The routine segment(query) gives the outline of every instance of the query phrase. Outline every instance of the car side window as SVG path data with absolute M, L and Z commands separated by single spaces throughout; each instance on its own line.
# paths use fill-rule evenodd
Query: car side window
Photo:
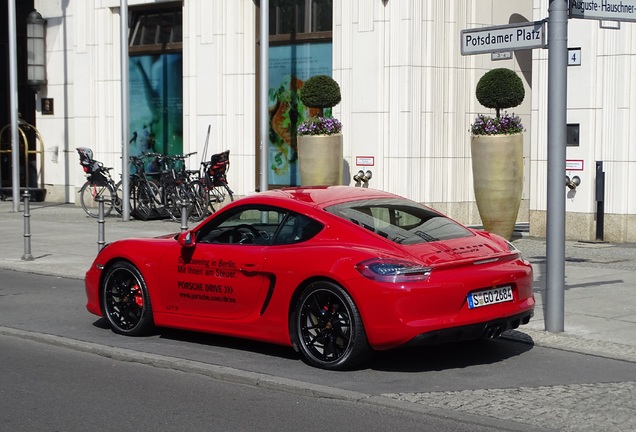
M 197 232 L 197 243 L 226 244 L 267 245 L 271 243 L 280 226 L 288 215 L 286 210 L 260 206 L 256 207 L 249 206 L 247 207 L 241 207 L 232 212 L 227 214 L 220 218 L 214 218 Z
M 315 236 L 323 227 L 320 223 L 302 214 L 290 213 L 289 215 L 282 225 L 277 235 L 274 240 L 273 244 L 292 244 L 306 241 Z

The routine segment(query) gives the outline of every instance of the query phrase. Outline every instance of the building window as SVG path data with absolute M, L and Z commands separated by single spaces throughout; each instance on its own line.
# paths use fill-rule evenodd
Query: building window
M 268 186 L 278 187 L 298 185 L 300 180 L 297 160 L 297 125 L 312 115 L 310 108 L 304 106 L 298 97 L 298 93 L 305 81 L 312 76 L 321 74 L 332 76 L 332 50 L 333 0 L 269 0 L 269 43 L 269 101 L 260 101 L 269 104 L 270 124 L 268 150 Z
M 182 50 L 182 7 L 180 5 L 168 8 L 164 8 L 147 10 L 136 10 L 131 8 L 129 30 L 129 52 L 133 53 L 143 51 L 159 51 Z
M 270 0 L 269 28 L 270 36 L 295 36 L 304 35 L 305 37 L 320 36 L 315 34 L 323 33 L 322 38 L 325 32 L 329 32 L 329 37 L 333 27 L 333 0 Z
M 170 155 L 181 154 L 183 149 L 183 65 L 182 42 L 182 11 L 183 7 L 181 2 L 166 3 L 131 7 L 129 15 L 129 102 L 130 106 L 129 121 L 130 136 L 129 138 L 130 156 L 136 156 L 151 152 Z

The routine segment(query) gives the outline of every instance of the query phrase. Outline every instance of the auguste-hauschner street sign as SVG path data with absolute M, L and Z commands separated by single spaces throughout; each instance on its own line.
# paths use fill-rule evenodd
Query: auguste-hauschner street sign
M 592 19 L 614 21 L 636 21 L 636 0 L 607 0 L 587 1 L 571 0 L 569 3 L 569 18 L 575 18 Z

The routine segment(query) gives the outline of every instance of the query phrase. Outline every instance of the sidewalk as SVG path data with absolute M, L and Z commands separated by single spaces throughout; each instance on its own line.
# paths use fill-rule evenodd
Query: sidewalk
M 508 333 L 507 337 L 530 341 L 538 345 L 636 362 L 636 244 L 619 244 L 566 242 L 565 287 L 565 331 L 561 333 L 545 333 L 544 304 L 546 288 L 546 265 L 545 240 L 521 236 L 513 242 L 534 267 L 534 286 L 537 303 L 534 317 L 530 324 Z M 12 201 L 0 201 L 0 268 L 79 279 L 83 278 L 98 251 L 98 221 L 85 215 L 81 208 L 72 204 L 30 203 L 31 261 L 22 260 L 25 251 L 24 218 L 21 205 L 20 212 L 14 214 Z M 105 219 L 104 229 L 106 242 L 133 236 L 150 237 L 180 231 L 180 224 L 170 220 L 140 221 L 132 219 L 124 223 L 118 215 L 113 214 Z

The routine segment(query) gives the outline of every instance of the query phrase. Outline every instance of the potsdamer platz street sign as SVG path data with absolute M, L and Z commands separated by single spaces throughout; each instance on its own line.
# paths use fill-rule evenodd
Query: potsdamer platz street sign
M 545 48 L 547 43 L 546 30 L 546 20 L 540 21 L 489 27 L 474 29 L 466 29 L 461 31 L 461 55 L 467 55 L 539 48 Z

